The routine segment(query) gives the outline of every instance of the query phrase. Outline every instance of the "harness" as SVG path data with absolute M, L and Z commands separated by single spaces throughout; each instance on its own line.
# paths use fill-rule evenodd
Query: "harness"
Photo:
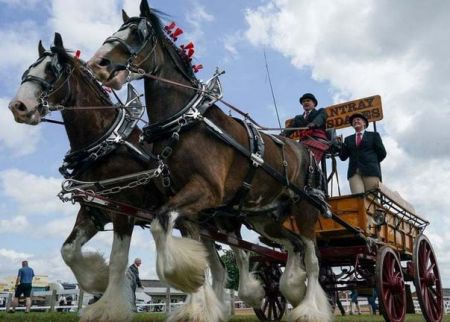
M 135 156 L 145 162 L 150 161 L 151 157 L 141 149 L 126 140 L 136 126 L 139 120 L 142 116 L 144 112 L 144 108 L 140 102 L 139 95 L 131 84 L 128 84 L 128 98 L 124 108 L 119 110 L 115 119 L 105 134 L 86 147 L 76 151 L 69 150 L 64 158 L 62 166 L 59 168 L 59 172 L 66 178 L 71 178 L 85 170 L 95 161 L 107 155 L 115 150 L 120 146 L 123 145 Z
M 300 199 L 306 200 L 322 212 L 325 217 L 330 217 L 331 213 L 323 192 L 308 185 L 302 189 L 288 181 L 286 170 L 284 174 L 279 172 L 271 166 L 264 162 L 264 142 L 258 130 L 253 124 L 244 121 L 240 121 L 246 129 L 248 135 L 250 150 L 243 146 L 221 128 L 208 118 L 204 116 L 205 111 L 222 97 L 222 90 L 219 79 L 220 73 L 216 73 L 207 84 L 202 84 L 200 88 L 189 102 L 178 112 L 164 121 L 144 127 L 144 132 L 143 139 L 149 142 L 154 142 L 162 138 L 171 137 L 160 154 L 158 159 L 166 161 L 171 155 L 175 147 L 179 140 L 180 133 L 199 123 L 204 124 L 210 133 L 223 142 L 232 147 L 244 156 L 250 160 L 250 166 L 243 183 L 230 202 L 226 205 L 226 209 L 232 209 L 236 204 L 240 210 L 244 199 L 252 187 L 251 183 L 257 169 L 260 168 L 290 190 L 294 192 Z M 170 174 L 167 164 L 164 164 L 169 174 L 165 178 L 163 173 L 163 185 L 166 189 L 170 187 Z M 278 144 L 283 149 L 284 143 L 278 139 Z M 286 163 L 283 150 L 283 163 L 286 169 Z
M 268 174 L 292 191 L 300 198 L 306 200 L 321 211 L 327 217 L 332 216 L 325 198 L 318 197 L 319 194 L 311 193 L 315 189 L 306 187 L 302 189 L 289 182 L 287 175 L 287 165 L 284 155 L 283 144 L 280 144 L 283 153 L 283 165 L 285 170 L 283 174 L 264 162 L 264 143 L 258 131 L 253 125 L 242 122 L 248 134 L 250 150 L 243 146 L 204 115 L 209 107 L 222 98 L 222 90 L 218 77 L 220 73 L 216 72 L 210 81 L 205 84 L 192 80 L 180 66 L 172 51 L 168 50 L 169 54 L 177 67 L 191 83 L 195 93 L 188 103 L 177 112 L 166 120 L 144 127 L 142 140 L 153 142 L 163 139 L 168 139 L 161 152 L 158 156 L 159 162 L 163 164 L 162 184 L 168 193 L 175 191 L 171 184 L 170 171 L 166 161 L 172 154 L 182 132 L 197 124 L 204 124 L 210 133 L 220 140 L 233 148 L 250 160 L 250 166 L 243 183 L 234 196 L 229 205 L 237 205 L 242 209 L 242 201 L 251 189 L 251 183 L 257 169 L 261 167 Z M 126 29 L 135 23 L 142 44 L 135 48 L 131 46 L 124 40 L 114 35 L 106 39 L 105 43 L 118 42 L 130 56 L 125 65 L 114 65 L 113 70 L 110 74 L 112 78 L 116 70 L 127 70 L 131 73 L 136 71 L 143 77 L 158 79 L 155 75 L 159 65 L 155 63 L 154 70 L 146 74 L 138 67 L 155 51 L 157 40 L 155 30 L 149 20 L 143 17 L 129 19 L 118 31 Z M 133 60 L 142 52 L 151 40 L 154 42 L 150 51 L 137 65 Z

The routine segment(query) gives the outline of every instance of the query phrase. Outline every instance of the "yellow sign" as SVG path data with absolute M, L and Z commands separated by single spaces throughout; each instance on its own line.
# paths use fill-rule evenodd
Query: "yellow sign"
M 343 128 L 351 126 L 349 123 L 349 118 L 352 114 L 357 113 L 361 113 L 367 118 L 369 122 L 376 121 L 383 119 L 383 112 L 382 110 L 381 97 L 378 95 L 373 96 L 356 100 L 338 104 L 327 107 L 325 109 L 328 115 L 326 127 L 329 128 Z

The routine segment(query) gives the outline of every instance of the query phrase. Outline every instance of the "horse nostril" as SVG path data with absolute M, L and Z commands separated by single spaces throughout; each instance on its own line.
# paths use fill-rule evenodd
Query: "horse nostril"
M 102 58 L 99 63 L 100 66 L 108 66 L 112 63 L 111 62 L 109 59 L 103 58 Z
M 22 112 L 26 112 L 27 110 L 26 106 L 20 101 L 15 101 L 11 103 L 9 107 L 10 107 L 11 110 L 16 110 Z

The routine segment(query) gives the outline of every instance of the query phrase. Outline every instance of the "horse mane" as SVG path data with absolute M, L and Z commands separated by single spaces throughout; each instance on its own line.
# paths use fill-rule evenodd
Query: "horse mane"
M 155 35 L 158 41 L 168 50 L 171 57 L 175 60 L 175 64 L 192 80 L 196 82 L 197 79 L 193 71 L 192 65 L 190 60 L 181 48 L 178 47 L 171 39 L 166 36 L 162 21 L 162 16 L 167 16 L 167 14 L 159 10 L 152 8 L 151 7 L 148 15 L 142 15 L 150 21 L 155 32 Z
M 58 60 L 61 65 L 65 67 L 71 67 L 73 75 L 82 80 L 98 95 L 100 99 L 104 101 L 108 105 L 113 105 L 109 95 L 93 75 L 93 74 L 87 66 L 87 64 L 82 60 L 78 58 L 74 57 L 73 52 L 62 47 L 52 46 L 50 49 L 52 53 L 56 54 L 58 56 Z

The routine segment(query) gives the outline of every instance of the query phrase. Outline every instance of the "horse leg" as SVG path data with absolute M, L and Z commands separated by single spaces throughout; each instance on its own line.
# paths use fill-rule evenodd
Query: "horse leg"
M 86 208 L 82 206 L 79 211 L 77 217 L 74 227 L 72 231 L 64 243 L 61 249 L 62 258 L 70 268 L 74 274 L 80 286 L 80 288 L 90 293 L 100 293 L 104 292 L 108 284 L 108 275 L 109 269 L 102 255 L 96 252 L 82 252 L 82 246 L 90 240 L 98 231 L 91 219 Z
M 290 304 L 294 307 L 298 306 L 303 299 L 305 295 L 306 291 L 306 273 L 301 264 L 301 256 L 300 252 L 294 250 L 291 245 L 285 245 L 285 247 L 288 251 L 288 257 L 285 269 L 280 279 L 280 290 L 283 295 Z
M 211 191 L 216 190 L 202 178 L 195 178 L 186 185 L 162 207 L 158 210 L 158 214 L 151 224 L 151 229 L 157 250 L 157 272 L 160 279 L 165 281 L 169 284 L 187 293 L 194 293 L 204 282 L 204 274 L 208 264 L 207 251 L 202 243 L 197 239 L 173 237 L 171 233 L 176 221 L 183 221 L 178 219 L 188 218 L 197 215 L 201 210 L 213 207 L 217 205 L 217 195 Z
M 229 308 L 224 302 L 225 293 L 226 273 L 225 269 L 219 258 L 213 242 L 201 239 L 198 233 L 198 227 L 194 224 L 184 221 L 182 227 L 179 227 L 182 232 L 183 236 L 188 236 L 191 238 L 174 238 L 179 242 L 188 243 L 201 241 L 202 248 L 200 252 L 206 251 L 206 254 L 200 256 L 200 260 L 207 259 L 205 265 L 211 264 L 211 275 L 213 279 L 213 288 L 207 277 L 206 266 L 203 271 L 202 278 L 202 285 L 189 293 L 183 305 L 170 314 L 168 321 L 175 322 L 185 321 L 206 322 L 219 322 L 228 321 L 230 314 Z M 172 284 L 175 281 L 184 285 L 185 287 L 186 283 L 183 279 L 190 279 L 189 273 L 185 273 L 175 279 L 170 275 Z M 173 261 L 172 264 L 176 265 L 180 262 L 183 266 L 188 262 L 183 259 L 180 261 Z M 173 227 L 173 223 L 169 223 L 169 236 Z M 179 268 L 173 272 L 184 272 Z M 190 261 L 195 261 L 195 257 L 191 257 Z M 184 256 L 190 257 L 188 254 L 181 254 Z M 177 258 L 177 254 L 170 255 Z M 192 255 L 198 256 L 195 251 Z M 163 272 L 168 273 L 166 268 Z M 157 268 L 158 274 L 161 270 Z M 157 265 L 161 263 L 157 260 Z
M 175 221 L 178 217 L 178 213 L 174 212 L 167 213 L 168 218 L 169 216 L 167 229 L 165 230 L 158 219 L 153 220 L 150 230 L 154 238 L 157 252 L 156 267 L 158 277 L 172 286 L 187 293 L 193 293 L 204 283 L 205 277 L 205 271 L 208 265 L 208 256 L 207 251 L 204 246 L 200 241 L 188 238 L 173 236 L 172 233 Z
M 126 322 L 132 320 L 132 306 L 130 300 L 130 288 L 127 284 L 125 272 L 127 268 L 130 243 L 134 224 L 134 220 L 122 215 L 111 215 L 113 219 L 114 235 L 110 257 L 109 274 L 109 282 L 105 292 L 98 301 L 85 309 L 82 313 L 81 322 L 107 322 Z
M 255 308 L 260 308 L 262 301 L 265 296 L 265 291 L 259 280 L 255 278 L 254 273 L 250 271 L 250 252 L 245 251 L 234 247 L 231 247 L 235 255 L 236 261 L 238 267 L 239 273 L 239 282 L 238 297 L 242 300 L 248 305 Z
M 230 302 L 230 298 L 227 295 L 225 291 L 227 280 L 227 271 L 224 264 L 219 255 L 217 251 L 215 243 L 212 241 L 203 239 L 203 242 L 208 252 L 208 257 L 209 267 L 211 272 L 212 282 L 212 286 L 215 293 L 220 303 L 225 303 Z M 231 307 L 226 305 L 224 307 L 224 314 L 230 317 L 231 311 Z
M 305 265 L 308 282 L 305 297 L 302 302 L 291 311 L 288 321 L 293 322 L 328 322 L 333 320 L 333 318 L 330 305 L 326 294 L 319 283 L 319 264 L 318 259 L 315 253 L 315 244 L 312 239 L 302 236 L 305 248 Z
M 199 322 L 223 322 L 228 321 L 229 315 L 225 313 L 224 304 L 219 301 L 212 287 L 206 279 L 204 284 L 193 293 L 188 295 L 183 306 L 170 314 L 167 321 L 170 322 L 192 321 Z

